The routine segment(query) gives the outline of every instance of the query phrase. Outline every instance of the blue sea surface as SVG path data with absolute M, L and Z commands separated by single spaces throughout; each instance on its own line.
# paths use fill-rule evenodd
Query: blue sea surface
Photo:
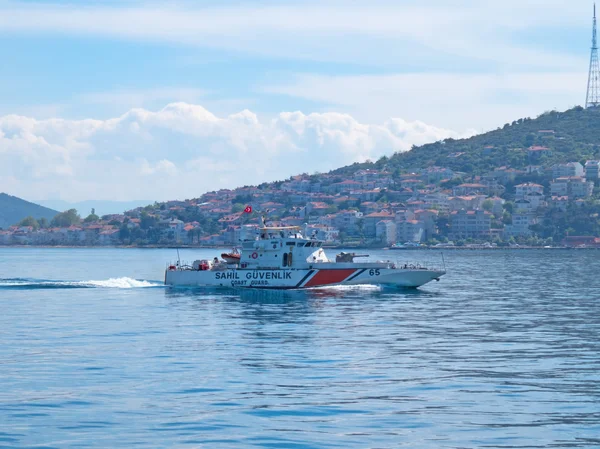
M 390 290 L 371 287 L 331 288 L 297 292 L 214 290 L 167 288 L 162 284 L 166 262 L 177 259 L 175 249 L 73 249 L 0 248 L 0 448 L 79 448 L 152 447 L 231 448 L 600 448 L 600 251 L 535 250 L 445 252 L 448 275 L 417 290 Z M 411 262 L 440 261 L 439 251 L 378 251 L 373 256 Z M 180 250 L 182 260 L 215 256 L 212 250 Z

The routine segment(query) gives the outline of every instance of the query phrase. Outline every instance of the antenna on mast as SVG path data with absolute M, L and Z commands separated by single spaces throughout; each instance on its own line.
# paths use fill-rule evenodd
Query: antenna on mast
M 596 5 L 594 2 L 593 15 L 593 23 L 592 46 L 591 50 L 589 71 L 586 101 L 585 108 L 596 107 L 600 106 L 600 66 L 598 58 L 597 35 L 596 12 Z

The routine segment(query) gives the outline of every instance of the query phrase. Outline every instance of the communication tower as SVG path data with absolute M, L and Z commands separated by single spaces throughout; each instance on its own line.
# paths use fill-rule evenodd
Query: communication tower
M 592 45 L 591 51 L 589 73 L 587 90 L 586 101 L 586 108 L 595 107 L 600 106 L 600 66 L 598 58 L 597 36 L 596 19 L 596 6 L 594 2 L 593 30 Z

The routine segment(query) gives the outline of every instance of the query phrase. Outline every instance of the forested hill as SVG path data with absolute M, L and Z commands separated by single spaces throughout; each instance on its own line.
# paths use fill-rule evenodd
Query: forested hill
M 0 228 L 6 228 L 19 222 L 26 217 L 30 216 L 38 220 L 44 218 L 49 221 L 58 213 L 57 211 L 44 207 L 4 193 L 0 193 Z
M 557 163 L 576 161 L 584 163 L 587 159 L 600 159 L 600 109 L 585 109 L 579 106 L 564 112 L 553 111 L 542 114 L 537 119 L 526 118 L 505 124 L 502 128 L 466 139 L 456 140 L 450 139 L 414 148 L 410 151 L 383 158 L 374 163 L 353 164 L 336 170 L 331 173 L 342 175 L 351 173 L 359 169 L 387 167 L 389 171 L 406 171 L 433 166 L 447 167 L 453 170 L 474 175 L 483 174 L 497 167 L 508 166 L 517 169 L 522 169 L 529 165 L 540 165 L 547 166 Z

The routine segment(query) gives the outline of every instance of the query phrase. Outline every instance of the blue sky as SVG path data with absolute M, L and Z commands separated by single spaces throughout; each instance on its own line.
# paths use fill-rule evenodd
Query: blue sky
M 327 114 L 346 114 L 359 128 L 345 128 L 346 138 L 328 153 L 322 169 L 354 161 L 341 155 L 374 157 L 409 148 L 413 143 L 440 137 L 439 132 L 465 134 L 491 129 L 520 117 L 537 115 L 551 108 L 566 109 L 584 101 L 590 41 L 592 2 L 557 0 L 461 1 L 457 0 L 289 1 L 101 1 L 89 2 L 0 0 L 0 120 L 14 114 L 23 118 L 21 125 L 12 120 L 10 126 L 27 129 L 48 144 L 62 147 L 63 176 L 81 176 L 72 162 L 81 158 L 116 157 L 127 161 L 128 154 L 114 154 L 73 129 L 82 128 L 82 119 L 115 120 L 137 107 L 155 113 L 175 102 L 201 106 L 221 120 L 246 109 L 257 117 L 252 133 L 274 128 L 282 113 L 320 114 L 319 127 L 328 132 L 340 125 Z M 384 127 L 390 118 L 423 125 L 423 133 L 392 148 L 363 143 L 368 152 L 352 151 L 359 145 L 351 139 L 357 129 Z M 5 180 L 0 190 L 41 199 L 49 194 L 28 188 L 19 179 Z M 65 187 L 52 192 L 64 199 L 83 200 L 100 193 L 97 184 L 81 191 L 82 199 Z M 189 161 L 166 149 L 146 161 L 151 165 L 167 159 L 177 167 Z M 36 159 L 11 156 L 14 171 L 32 169 Z M 50 130 L 53 119 L 69 120 L 69 136 L 62 130 Z M 155 134 L 165 126 L 154 124 L 145 137 L 160 140 Z M 87 153 L 64 146 L 60 139 L 88 148 Z M 295 173 L 275 168 L 268 176 L 285 177 Z M 9 144 L 20 148 L 32 140 L 27 138 Z M 298 171 L 310 171 L 310 165 L 298 161 Z M 35 131 L 22 124 L 36 119 Z M 183 137 L 171 131 L 174 145 Z M 250 181 L 260 182 L 260 168 Z M 302 144 L 321 146 L 323 139 Z M 51 180 L 39 174 L 40 185 Z M 207 144 L 196 135 L 198 148 Z

